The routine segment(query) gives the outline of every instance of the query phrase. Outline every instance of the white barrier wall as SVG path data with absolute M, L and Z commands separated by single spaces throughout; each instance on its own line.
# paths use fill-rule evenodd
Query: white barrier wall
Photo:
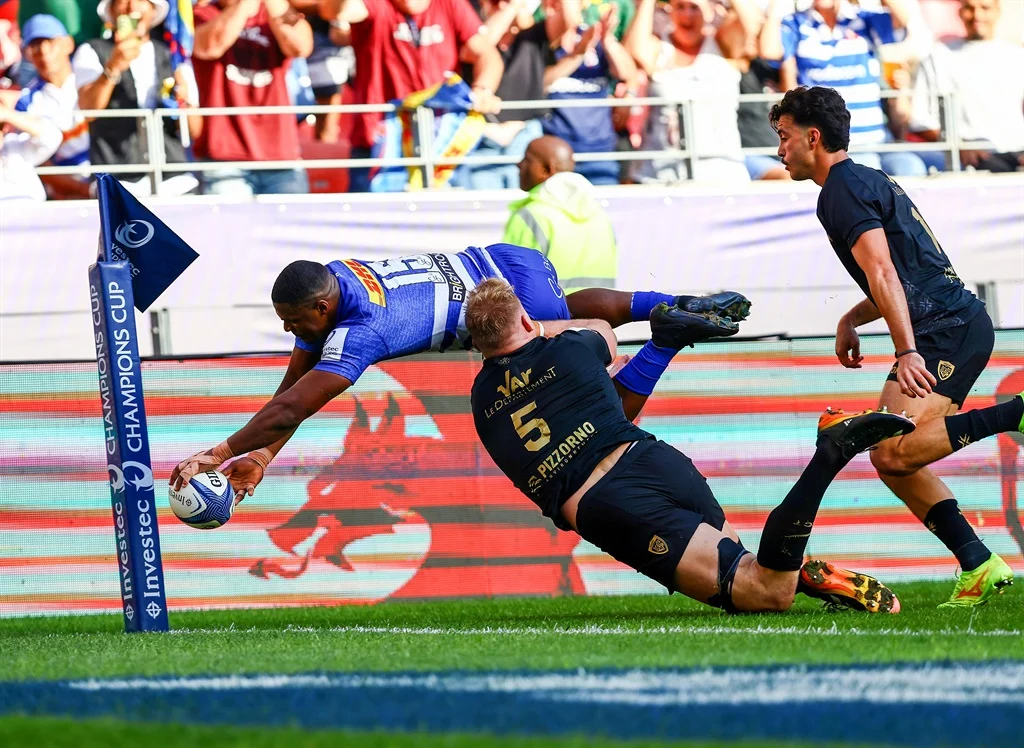
M 374 259 L 426 251 L 448 251 L 500 241 L 512 193 L 445 193 L 396 195 L 275 196 L 237 203 L 211 198 L 184 198 L 147 204 L 200 253 L 200 257 L 152 308 L 165 310 L 162 349 L 178 354 L 284 350 L 292 345 L 269 305 L 270 288 L 281 267 L 295 259 L 330 260 L 347 257 Z M 619 288 L 693 293 L 731 288 L 743 291 L 756 303 L 743 335 L 831 335 L 841 314 L 863 297 L 834 255 L 815 216 L 818 189 L 812 184 L 756 184 L 739 191 L 690 186 L 672 189 L 623 187 L 600 190 L 620 242 Z M 95 257 L 98 226 L 96 203 L 0 204 L 0 360 L 66 360 L 92 357 L 86 270 Z M 905 183 L 965 283 L 974 290 L 983 283 L 996 293 L 991 307 L 999 327 L 1024 327 L 1024 176 L 944 177 Z M 139 316 L 141 355 L 151 354 L 150 318 Z M 623 328 L 623 338 L 643 337 L 643 325 Z

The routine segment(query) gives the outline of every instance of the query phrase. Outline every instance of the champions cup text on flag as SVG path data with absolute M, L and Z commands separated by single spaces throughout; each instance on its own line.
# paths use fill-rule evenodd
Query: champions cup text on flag
M 105 449 L 110 486 L 121 597 L 126 632 L 168 630 L 167 605 L 160 549 L 154 476 L 152 472 L 134 308 L 143 311 L 199 256 L 109 175 L 100 175 L 98 182 L 101 229 L 99 258 L 89 271 L 91 310 L 101 398 Z
M 415 158 L 419 147 L 414 116 L 417 107 L 434 109 L 434 157 L 462 159 L 474 149 L 482 136 L 486 122 L 483 115 L 473 110 L 472 91 L 459 75 L 451 74 L 443 82 L 391 102 L 398 108 L 396 112 L 387 114 L 381 124 L 382 129 L 372 150 L 372 158 Z M 382 167 L 371 180 L 371 192 L 386 192 L 425 189 L 422 167 Z M 433 186 L 447 185 L 458 165 L 439 165 L 433 168 Z

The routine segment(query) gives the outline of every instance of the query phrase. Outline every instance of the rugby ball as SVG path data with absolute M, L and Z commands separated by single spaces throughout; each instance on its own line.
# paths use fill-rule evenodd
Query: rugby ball
M 212 529 L 222 526 L 230 520 L 234 507 L 234 491 L 225 475 L 215 470 L 200 473 L 196 475 L 177 492 L 171 484 L 169 488 L 169 500 L 173 513 L 185 523 L 198 529 Z

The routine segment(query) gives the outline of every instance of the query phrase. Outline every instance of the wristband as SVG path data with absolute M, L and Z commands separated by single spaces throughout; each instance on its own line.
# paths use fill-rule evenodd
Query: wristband
M 269 464 L 272 460 L 274 456 L 268 448 L 263 448 L 258 450 L 248 453 L 248 457 L 257 463 L 265 472 Z
M 222 463 L 227 461 L 235 456 L 228 444 L 226 440 L 212 449 L 210 453 L 212 457 L 218 460 Z
M 546 337 L 545 333 L 545 329 L 543 325 L 543 323 L 538 321 L 537 324 L 539 329 L 538 333 L 538 337 Z
M 102 74 L 104 78 L 105 78 L 114 85 L 118 85 L 121 81 L 122 75 L 121 73 L 115 73 L 110 71 L 105 65 L 102 70 Z
M 895 354 L 895 358 L 898 359 L 905 355 L 912 353 L 917 353 L 916 349 L 910 348 L 912 349 L 907 349 L 903 351 L 897 352 Z

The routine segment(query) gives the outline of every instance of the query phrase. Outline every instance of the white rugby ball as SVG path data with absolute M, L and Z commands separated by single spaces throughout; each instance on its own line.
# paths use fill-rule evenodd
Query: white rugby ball
M 200 473 L 194 476 L 188 484 L 182 485 L 180 491 L 176 491 L 172 484 L 169 488 L 169 500 L 173 513 L 185 523 L 198 529 L 212 529 L 222 526 L 230 520 L 234 507 L 234 491 L 225 475 L 218 471 L 214 470 Z

